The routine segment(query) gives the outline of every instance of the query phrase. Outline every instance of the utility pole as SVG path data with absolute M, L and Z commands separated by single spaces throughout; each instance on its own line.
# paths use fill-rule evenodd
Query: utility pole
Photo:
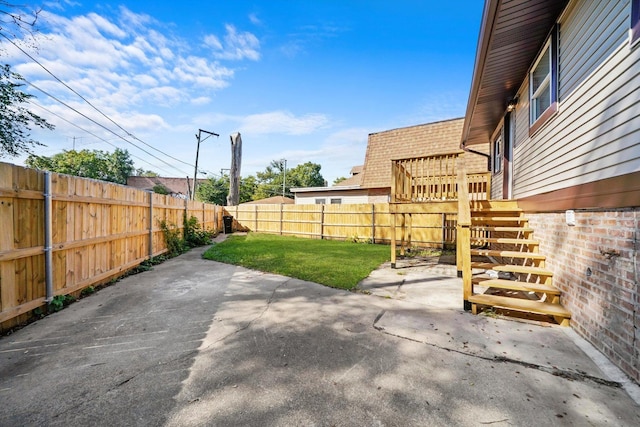
M 192 200 L 195 200 L 195 197 L 197 186 L 198 160 L 200 143 L 202 142 L 211 136 L 219 137 L 219 135 L 213 132 L 210 132 L 205 130 L 199 129 L 196 135 L 197 141 L 197 148 L 195 161 L 194 180 L 193 187 Z M 208 134 L 204 139 L 201 139 L 202 132 Z
M 287 160 L 285 159 L 281 159 L 281 164 L 283 164 L 283 181 L 282 192 L 282 196 L 285 197 L 285 193 L 286 177 L 286 170 Z

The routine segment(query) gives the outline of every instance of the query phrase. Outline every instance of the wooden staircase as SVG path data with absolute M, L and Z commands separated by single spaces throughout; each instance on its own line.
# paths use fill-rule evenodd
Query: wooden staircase
M 467 298 L 473 313 L 477 314 L 478 308 L 496 308 L 503 314 L 521 317 L 531 315 L 550 320 L 549 315 L 560 325 L 568 326 L 571 315 L 560 303 L 561 292 L 553 286 L 553 272 L 545 268 L 545 256 L 539 253 L 539 242 L 533 238 L 533 230 L 528 225 L 527 219 L 514 201 L 471 201 L 470 247 L 472 276 L 471 294 Z

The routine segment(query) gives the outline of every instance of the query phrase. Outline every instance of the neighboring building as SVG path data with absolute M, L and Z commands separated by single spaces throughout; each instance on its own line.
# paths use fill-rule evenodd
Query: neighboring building
M 391 160 L 398 159 L 460 152 L 460 139 L 464 118 L 459 118 L 412 126 L 369 134 L 364 166 L 352 168 L 352 176 L 332 187 L 291 188 L 296 198 L 296 204 L 375 203 L 387 203 L 390 199 L 392 174 L 391 169 Z M 470 153 L 466 155 L 467 173 L 486 173 L 488 165 L 488 148 L 480 148 L 481 154 Z
M 154 191 L 154 187 L 158 186 L 162 186 L 168 190 L 170 196 L 186 199 L 190 199 L 192 192 L 193 180 L 186 178 L 150 177 L 138 176 L 131 176 L 127 178 L 127 185 L 133 187 L 143 190 L 150 191 Z M 198 185 L 200 185 L 208 180 L 206 179 L 198 179 Z
M 291 191 L 295 196 L 295 204 L 353 204 L 368 203 L 368 190 L 360 188 L 363 166 L 359 165 L 352 168 L 350 177 L 330 187 L 320 187 L 292 188 Z
M 462 133 L 462 147 L 468 149 L 490 150 L 493 164 L 492 199 L 515 199 L 526 213 L 543 253 L 547 255 L 546 266 L 554 272 L 554 282 L 563 292 L 563 303 L 572 313 L 571 323 L 578 332 L 636 380 L 640 380 L 640 291 L 639 287 L 640 187 L 640 0 L 614 0 L 602 1 L 532 0 L 526 1 L 486 0 L 470 96 Z
M 293 204 L 295 203 L 294 199 L 288 197 L 280 196 L 275 196 L 266 198 L 243 203 L 239 205 L 260 204 Z

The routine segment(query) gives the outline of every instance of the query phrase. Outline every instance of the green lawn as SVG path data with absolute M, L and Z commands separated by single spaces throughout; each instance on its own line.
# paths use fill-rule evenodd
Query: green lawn
M 346 242 L 331 240 L 321 240 L 253 233 L 229 236 L 225 241 L 215 244 L 204 253 L 204 258 L 245 267 L 261 271 L 270 272 L 343 289 L 352 289 L 373 270 L 390 258 L 390 246 Z

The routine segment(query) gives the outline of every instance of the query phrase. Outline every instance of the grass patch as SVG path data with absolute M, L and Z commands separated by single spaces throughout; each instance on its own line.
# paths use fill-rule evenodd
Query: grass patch
M 254 233 L 242 236 L 229 236 L 225 241 L 215 244 L 203 254 L 206 259 L 242 266 L 252 269 L 279 274 L 342 289 L 352 289 L 382 263 L 389 260 L 390 254 L 389 247 L 384 245 L 362 244 L 331 240 L 320 240 Z

